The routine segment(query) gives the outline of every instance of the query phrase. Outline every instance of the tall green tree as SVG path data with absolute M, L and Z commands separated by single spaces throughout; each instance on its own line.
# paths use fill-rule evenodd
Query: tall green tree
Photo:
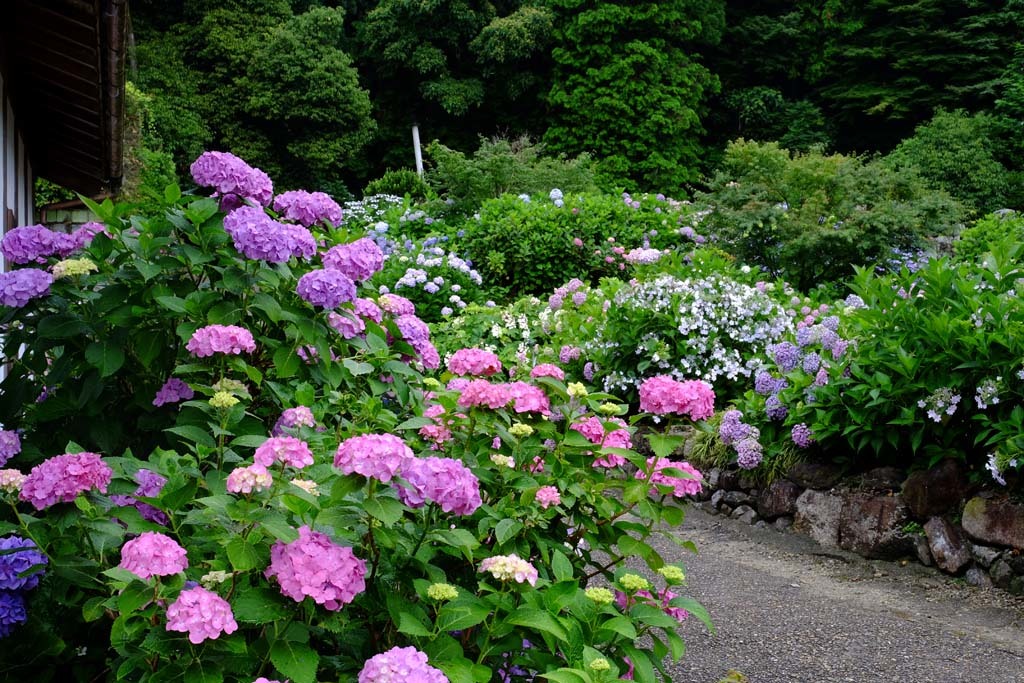
M 701 155 L 702 120 L 708 95 L 718 90 L 718 80 L 698 59 L 696 49 L 719 40 L 724 21 L 723 0 L 672 0 L 668 2 L 607 2 L 595 0 L 549 0 L 556 13 L 553 84 L 548 96 L 552 121 L 543 139 L 549 148 L 572 155 L 590 152 L 598 161 L 605 185 L 676 192 L 698 178 Z

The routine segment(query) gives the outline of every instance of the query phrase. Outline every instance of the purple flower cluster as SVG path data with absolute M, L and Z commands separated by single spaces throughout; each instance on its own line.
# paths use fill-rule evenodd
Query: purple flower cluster
M 395 324 L 405 341 L 415 350 L 426 369 L 436 369 L 440 364 L 440 358 L 436 348 L 430 340 L 430 331 L 428 326 L 414 314 L 397 315 L 394 320 Z
M 296 291 L 301 298 L 313 305 L 327 309 L 332 309 L 347 301 L 353 301 L 356 297 L 356 286 L 348 276 L 337 270 L 325 269 L 316 269 L 307 273 L 300 278 L 297 284 Z
M 88 223 L 71 233 L 57 232 L 40 225 L 18 227 L 6 233 L 0 241 L 0 251 L 9 262 L 20 264 L 33 262 L 43 263 L 48 256 L 58 256 L 63 258 L 88 245 L 97 233 L 104 231 L 103 225 L 96 223 Z
M 330 611 L 336 611 L 353 600 L 355 596 L 365 590 L 366 562 L 355 556 L 351 548 L 335 545 L 327 535 L 312 530 L 307 526 L 301 526 L 298 539 L 290 543 L 276 542 L 271 549 L 271 566 L 263 573 L 268 579 L 276 576 L 282 594 L 300 603 L 308 596 Z
M 804 423 L 799 423 L 792 428 L 791 436 L 794 444 L 801 448 L 806 448 L 813 444 L 815 441 L 812 430 Z
M 378 299 L 379 308 L 393 316 L 411 315 L 415 315 L 415 305 L 408 299 L 399 295 L 387 293 L 381 295 Z
M 334 466 L 345 474 L 356 474 L 386 482 L 402 473 L 404 469 L 415 457 L 411 449 L 399 437 L 389 434 L 367 434 L 346 439 L 339 444 L 334 460 Z
M 52 457 L 33 467 L 23 484 L 20 494 L 20 500 L 31 503 L 38 511 L 60 502 L 71 502 L 81 493 L 95 488 L 105 494 L 113 474 L 111 468 L 103 462 L 101 456 L 95 453 L 83 452 Z
M 141 469 L 135 473 L 134 478 L 138 486 L 132 495 L 112 495 L 111 500 L 118 506 L 134 506 L 144 519 L 166 526 L 169 522 L 168 514 L 148 503 L 138 501 L 136 497 L 155 498 L 159 496 L 167 481 L 163 476 L 146 469 Z
M 759 442 L 760 432 L 756 427 L 742 422 L 742 413 L 737 410 L 729 410 L 724 413 L 719 428 L 719 437 L 724 445 L 731 446 L 736 450 L 738 463 L 743 469 L 751 469 L 759 464 L 762 458 L 762 448 Z
M 360 281 L 367 280 L 383 267 L 384 255 L 379 246 L 372 240 L 368 238 L 361 238 L 351 243 L 334 246 L 322 255 L 322 261 L 325 268 L 339 270 L 353 280 Z
M 775 378 L 768 370 L 760 370 L 755 377 L 755 392 L 761 395 L 766 396 L 774 395 L 788 386 L 787 380 L 783 378 Z
M 27 304 L 32 299 L 49 294 L 49 289 L 53 281 L 53 275 L 43 270 L 31 268 L 0 273 L 0 304 L 14 308 L 18 308 Z
M 297 225 L 280 223 L 270 218 L 261 208 L 246 205 L 233 210 L 224 219 L 224 229 L 232 238 L 236 249 L 247 258 L 275 263 L 283 263 L 289 261 L 292 257 L 310 259 L 316 254 L 316 241 L 307 228 Z
M 582 350 L 578 347 L 563 345 L 559 352 L 559 359 L 562 364 L 566 364 L 579 358 L 582 352 Z
M 172 378 L 168 379 L 158 392 L 152 403 L 153 405 L 158 407 L 170 403 L 174 403 L 187 400 L 191 400 L 194 396 L 194 392 L 188 384 L 177 378 Z
M 273 185 L 268 175 L 262 171 L 252 167 L 235 155 L 223 152 L 205 152 L 192 163 L 190 170 L 193 178 L 198 185 L 215 188 L 215 196 L 223 196 L 222 207 L 226 209 L 240 205 L 243 199 L 251 200 L 262 206 L 268 206 L 273 196 Z
M 285 435 L 284 429 L 294 429 L 302 426 L 311 427 L 315 426 L 315 418 L 310 408 L 303 406 L 285 409 L 275 424 L 272 430 L 272 436 L 281 436 Z
M 7 637 L 20 624 L 27 622 L 27 613 L 23 596 L 20 592 L 0 590 L 0 639 Z
M 40 552 L 33 541 L 16 536 L 0 537 L 0 591 L 18 591 L 31 590 L 37 586 L 44 570 L 40 568 L 26 575 L 31 568 L 49 563 L 46 555 Z
M 413 647 L 396 647 L 388 651 L 374 656 L 365 662 L 363 669 L 358 673 L 358 683 L 448 683 L 449 680 L 442 671 L 429 665 L 427 655 Z
M 788 341 L 784 341 L 774 345 L 770 346 L 768 350 L 771 354 L 776 363 L 783 372 L 790 372 L 796 368 L 799 364 L 801 355 L 800 350 L 797 346 Z
M 482 504 L 479 487 L 479 481 L 475 475 L 458 460 L 436 457 L 415 458 L 407 462 L 400 475 L 409 486 L 402 485 L 398 487 L 399 497 L 408 507 L 419 508 L 427 501 L 435 503 L 445 512 L 460 515 L 470 515 Z
M 317 223 L 327 221 L 334 225 L 338 225 L 342 219 L 342 211 L 340 206 L 328 195 L 322 192 L 309 192 L 301 190 L 285 192 L 277 196 L 274 200 L 273 208 L 285 219 L 295 221 L 307 227 Z
M 778 395 L 776 394 L 767 398 L 765 402 L 765 411 L 768 418 L 774 421 L 780 421 L 785 419 L 788 414 L 788 408 L 782 402 Z
M 208 639 L 216 639 L 223 633 L 229 635 L 237 630 L 237 624 L 233 616 L 229 603 L 215 593 L 200 586 L 196 586 L 182 591 L 174 602 L 167 609 L 167 620 L 166 630 L 188 633 L 189 641 L 193 644 L 199 644 Z
M 14 456 L 21 452 L 21 444 L 19 435 L 16 431 L 6 430 L 0 430 L 0 467 L 2 467 Z
M 578 291 L 585 286 L 583 282 L 577 278 L 574 278 L 565 284 L 555 289 L 553 294 L 549 298 L 548 303 L 550 310 L 559 310 L 562 306 L 566 297 L 571 297 L 574 304 L 578 306 L 586 301 L 586 292 Z M 582 298 L 578 300 L 576 294 L 582 294 Z
M 209 357 L 216 353 L 221 353 L 237 355 L 246 352 L 250 353 L 256 350 L 256 346 L 252 334 L 242 327 L 234 326 L 210 325 L 196 330 L 185 347 L 197 358 Z

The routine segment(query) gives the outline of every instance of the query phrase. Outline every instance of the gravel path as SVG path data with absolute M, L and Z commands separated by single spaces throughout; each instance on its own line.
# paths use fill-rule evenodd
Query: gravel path
M 666 560 L 685 564 L 692 594 L 708 608 L 716 627 L 716 635 L 711 635 L 692 617 L 681 631 L 689 649 L 686 656 L 672 670 L 674 683 L 716 683 L 730 668 L 744 673 L 751 683 L 877 683 L 1024 683 L 1024 601 L 999 591 L 976 589 L 919 565 L 869 561 L 843 551 L 826 549 L 799 535 L 759 529 L 691 509 L 678 534 L 696 542 L 701 554 L 687 554 L 666 538 L 655 543 Z

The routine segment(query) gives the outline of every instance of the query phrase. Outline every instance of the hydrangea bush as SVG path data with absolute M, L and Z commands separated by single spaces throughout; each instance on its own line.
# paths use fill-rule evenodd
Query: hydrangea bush
M 426 680 L 465 683 L 535 677 L 586 681 L 627 675 L 653 682 L 685 648 L 675 629 L 682 618 L 708 616 L 686 593 L 683 568 L 666 565 L 649 538 L 659 532 L 692 549 L 669 530 L 684 517 L 680 500 L 701 490 L 700 472 L 671 456 L 679 442 L 652 436 L 653 458 L 633 451 L 633 427 L 620 418 L 626 408 L 550 363 L 514 377 L 482 348 L 453 353 L 445 368 L 412 301 L 393 293 L 380 295 L 367 281 L 377 252 L 357 246 L 358 259 L 338 256 L 363 236 L 334 224 L 335 210 L 319 198 L 275 202 L 264 175 L 230 155 L 204 155 L 195 179 L 218 195 L 212 199 L 168 188 L 164 215 L 126 219 L 114 204 L 91 205 L 106 224 L 77 253 L 95 266 L 3 302 L 4 353 L 11 370 L 3 382 L 0 494 L 7 506 L 0 517 L 0 660 L 33 681 L 68 675 L 138 681 Z M 658 419 L 705 420 L 714 406 L 710 386 L 664 380 L 652 394 Z M 17 273 L 51 274 L 60 257 L 41 234 L 18 245 L 29 257 Z M 651 571 L 647 578 L 623 567 L 626 558 L 640 558 Z

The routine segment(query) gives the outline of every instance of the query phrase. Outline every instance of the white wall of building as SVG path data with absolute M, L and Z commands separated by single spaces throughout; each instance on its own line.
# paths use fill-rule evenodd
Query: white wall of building
M 24 141 L 19 132 L 4 76 L 0 72 L 0 228 L 4 233 L 15 227 L 33 224 L 33 175 Z M 7 263 L 2 263 L 3 270 L 7 270 Z

